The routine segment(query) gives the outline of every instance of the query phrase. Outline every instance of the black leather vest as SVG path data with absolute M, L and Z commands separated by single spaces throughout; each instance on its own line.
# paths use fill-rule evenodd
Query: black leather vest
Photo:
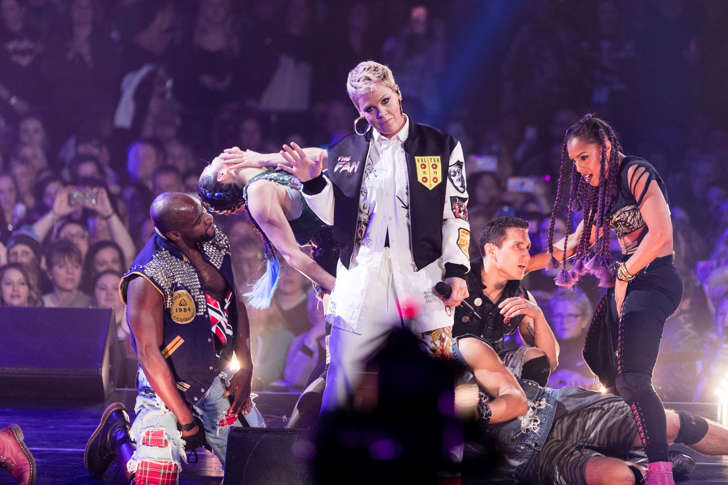
M 522 315 L 512 318 L 506 323 L 498 308 L 498 304 L 507 298 L 519 296 L 527 298 L 527 293 L 519 280 L 508 281 L 498 301 L 494 303 L 483 294 L 484 286 L 481 278 L 482 260 L 471 262 L 471 271 L 465 276 L 468 287 L 469 296 L 466 300 L 473 308 L 477 315 L 472 312 L 463 305 L 456 307 L 453 331 L 453 337 L 471 336 L 479 339 L 493 346 L 499 342 L 506 336 L 514 333 L 523 319 Z

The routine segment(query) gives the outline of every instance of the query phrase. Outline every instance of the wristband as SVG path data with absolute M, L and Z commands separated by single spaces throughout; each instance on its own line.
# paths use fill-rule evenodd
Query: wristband
M 195 428 L 198 424 L 197 419 L 192 419 L 194 420 L 187 424 L 184 424 L 178 423 L 178 430 L 183 431 L 190 431 Z
M 632 280 L 637 276 L 630 273 L 629 272 L 626 267 L 626 263 L 622 262 L 618 262 L 615 264 L 616 270 L 616 276 L 619 280 L 627 282 Z
M 486 395 L 481 391 L 480 393 L 479 391 L 478 411 L 480 415 L 480 420 L 481 424 L 485 425 L 489 424 L 492 415 L 492 411 L 488 403 L 488 399 Z

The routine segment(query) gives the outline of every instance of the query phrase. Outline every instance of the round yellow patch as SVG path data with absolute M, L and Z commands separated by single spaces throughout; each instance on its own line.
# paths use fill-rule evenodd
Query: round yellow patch
M 195 318 L 196 310 L 194 301 L 190 293 L 185 290 L 178 290 L 173 293 L 170 311 L 171 317 L 174 322 L 180 324 L 186 324 L 191 322 Z

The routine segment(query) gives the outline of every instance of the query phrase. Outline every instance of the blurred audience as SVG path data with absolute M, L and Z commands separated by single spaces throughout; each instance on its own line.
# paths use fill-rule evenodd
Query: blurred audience
M 285 386 L 293 390 L 302 390 L 309 384 L 311 380 L 319 376 L 323 373 L 326 356 L 326 345 L 325 341 L 326 331 L 326 324 L 323 312 L 323 304 L 317 298 L 314 290 L 309 290 L 307 302 L 307 319 L 312 325 L 310 329 L 294 338 L 290 345 L 283 374 L 283 380 L 277 383 L 281 386 Z
M 126 307 L 120 297 L 118 288 L 122 272 L 114 269 L 107 269 L 96 273 L 91 282 L 92 307 L 112 309 L 112 319 L 109 331 L 112 338 L 110 353 L 111 364 L 117 387 L 134 387 L 136 371 L 138 366 L 136 355 L 132 346 L 130 329 L 126 319 Z
M 21 307 L 34 307 L 42 305 L 39 289 L 29 274 L 25 266 L 19 263 L 10 263 L 0 267 L 0 305 L 4 306 Z
M 123 273 L 127 268 L 122 250 L 115 242 L 109 240 L 105 240 L 91 244 L 84 260 L 83 275 L 84 289 L 87 293 L 92 294 L 93 285 L 98 275 L 105 272 L 112 271 L 118 273 Z
M 81 252 L 76 245 L 66 239 L 60 239 L 50 244 L 47 249 L 46 258 L 48 272 L 52 285 L 52 291 L 43 295 L 42 299 L 44 307 L 66 307 L 85 308 L 90 306 L 91 298 L 80 290 L 83 258 Z
M 568 385 L 589 388 L 593 386 L 595 381 L 594 376 L 584 361 L 582 354 L 586 332 L 593 314 L 593 307 L 586 294 L 577 287 L 570 289 L 560 288 L 555 291 L 549 301 L 549 321 L 552 325 L 561 349 L 558 368 L 552 374 L 549 379 L 549 387 L 559 388 Z
M 40 289 L 41 294 L 51 291 L 51 283 L 49 278 L 43 267 L 42 251 L 42 246 L 33 236 L 28 233 L 16 231 L 10 237 L 7 243 L 7 262 L 12 263 L 18 263 L 23 265 L 36 286 Z
M 694 275 L 683 276 L 683 295 L 679 306 L 675 313 L 668 318 L 663 329 L 659 358 L 654 370 L 653 384 L 663 400 L 670 401 L 691 401 L 695 392 L 696 384 L 699 380 L 699 367 L 706 363 L 702 347 L 703 340 L 711 329 L 711 316 L 702 287 L 698 285 Z

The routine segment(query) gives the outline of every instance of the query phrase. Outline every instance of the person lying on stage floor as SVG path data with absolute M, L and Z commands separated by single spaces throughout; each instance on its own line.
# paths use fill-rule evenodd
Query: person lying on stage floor
M 477 408 L 478 418 L 489 437 L 495 440 L 497 450 L 502 458 L 498 474 L 528 483 L 575 485 L 595 485 L 638 484 L 642 482 L 646 468 L 628 460 L 632 453 L 642 451 L 642 442 L 630 408 L 621 397 L 608 393 L 600 393 L 569 386 L 557 390 L 541 386 L 530 380 L 517 380 L 502 362 L 493 348 L 483 341 L 476 341 L 472 347 L 479 347 L 476 353 L 466 346 L 455 352 L 457 357 L 471 368 L 480 368 L 479 381 L 482 385 Z M 709 420 L 680 411 L 666 410 L 668 442 L 682 443 L 705 455 L 728 455 L 728 428 Z
M 487 223 L 480 236 L 479 244 L 482 261 L 471 261 L 471 270 L 466 276 L 469 296 L 455 311 L 453 333 L 459 335 L 457 343 L 461 348 L 466 347 L 477 354 L 481 340 L 489 344 L 515 376 L 533 380 L 542 385 L 546 385 L 550 374 L 558 366 L 559 345 L 542 311 L 531 294 L 521 285 L 530 257 L 529 251 L 531 244 L 528 233 L 528 221 L 513 217 L 500 217 Z M 515 348 L 504 341 L 505 337 L 514 334 L 517 328 L 526 345 Z
M 212 217 L 195 197 L 183 193 L 167 192 L 156 197 L 149 211 L 156 230 L 121 281 L 120 293 L 127 306 L 127 315 L 140 365 L 137 377 L 136 417 L 132 426 L 122 403 L 113 403 L 107 407 L 98 426 L 87 443 L 83 461 L 92 475 L 101 478 L 113 460 L 117 459 L 128 480 L 134 479 L 136 484 L 159 483 L 176 483 L 186 456 L 185 451 L 204 446 L 210 447 L 225 467 L 227 439 L 231 426 L 265 426 L 250 398 L 252 366 L 249 344 L 249 324 L 246 311 L 234 281 L 228 237 L 214 225 Z M 230 365 L 234 356 L 239 359 L 240 367 L 236 372 Z

